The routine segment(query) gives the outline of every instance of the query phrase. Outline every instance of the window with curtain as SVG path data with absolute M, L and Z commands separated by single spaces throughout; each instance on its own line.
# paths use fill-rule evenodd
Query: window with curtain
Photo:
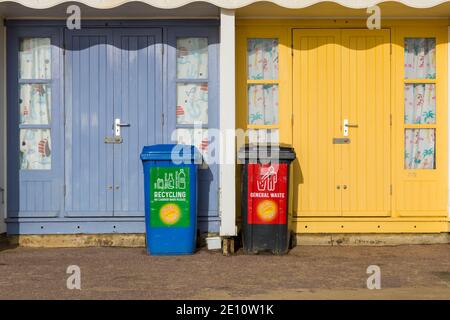
M 207 162 L 209 141 L 208 136 L 208 99 L 208 38 L 204 37 L 184 37 L 182 38 L 177 38 L 177 67 L 176 94 L 177 98 L 176 115 L 176 132 L 177 142 L 181 144 L 186 144 L 195 145 L 202 154 Z
M 404 145 L 404 151 L 405 169 L 436 169 L 435 155 L 436 149 L 436 80 L 436 38 L 405 38 L 404 49 Z
M 247 122 L 249 141 L 251 143 L 265 143 L 270 142 L 277 143 L 279 140 L 279 132 L 278 127 L 279 119 L 279 98 L 278 94 L 279 90 L 278 61 L 279 57 L 278 50 L 278 39 L 274 38 L 251 38 L 247 40 L 247 105 L 248 117 Z
M 51 78 L 51 45 L 50 38 L 25 38 L 20 40 L 19 61 L 19 94 L 18 109 L 20 113 L 19 129 L 20 141 L 20 166 L 21 170 L 47 170 L 51 169 Z

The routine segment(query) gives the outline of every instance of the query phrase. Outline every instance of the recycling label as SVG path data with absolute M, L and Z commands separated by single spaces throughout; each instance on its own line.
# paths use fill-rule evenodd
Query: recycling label
M 189 167 L 151 167 L 150 172 L 150 227 L 190 227 L 190 182 Z

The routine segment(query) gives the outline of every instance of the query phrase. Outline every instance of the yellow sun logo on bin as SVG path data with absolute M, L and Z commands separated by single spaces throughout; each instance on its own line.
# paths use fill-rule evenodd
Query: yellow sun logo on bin
M 264 201 L 259 202 L 256 209 L 257 214 L 260 219 L 266 222 L 269 222 L 273 220 L 277 215 L 278 211 L 278 207 L 276 202 L 271 200 L 262 200 Z
M 168 225 L 172 225 L 177 223 L 180 220 L 181 214 L 179 206 L 173 203 L 169 203 L 162 206 L 159 213 L 160 217 L 164 224 Z

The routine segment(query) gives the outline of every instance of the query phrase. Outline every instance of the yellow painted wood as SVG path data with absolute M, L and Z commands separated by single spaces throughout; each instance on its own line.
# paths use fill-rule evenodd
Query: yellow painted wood
M 333 138 L 341 136 L 340 122 L 341 114 L 341 101 L 340 97 L 341 87 L 341 52 L 339 44 L 341 40 L 340 30 L 332 29 L 315 30 L 311 29 L 302 29 L 293 31 L 294 56 L 293 71 L 293 95 L 294 115 L 293 144 L 297 154 L 297 159 L 294 163 L 294 178 L 293 203 L 294 215 L 301 216 L 341 216 L 341 192 L 337 189 L 341 184 L 341 157 L 342 147 L 332 143 Z
M 294 166 L 294 213 L 298 216 L 390 216 L 390 35 L 389 30 L 372 31 L 359 29 L 350 30 L 330 29 L 298 29 L 293 32 L 294 53 L 293 76 L 294 98 L 293 97 L 294 113 L 293 143 L 298 155 L 298 161 Z M 333 138 L 343 138 L 343 119 L 348 119 L 350 124 L 357 124 L 359 128 L 349 128 L 350 144 L 332 144 Z
M 342 191 L 342 210 L 344 216 L 389 216 L 391 208 L 390 201 L 390 187 L 391 181 L 390 158 L 390 30 L 386 29 L 379 30 L 357 29 L 348 30 L 344 29 L 342 33 L 341 49 L 342 53 L 342 119 L 348 119 L 349 123 L 358 125 L 357 129 L 350 126 L 348 137 L 352 142 L 347 145 L 342 145 L 342 183 L 344 187 Z
M 377 50 L 390 51 L 390 77 L 381 84 L 370 77 L 365 79 L 366 83 L 373 83 L 390 87 L 390 107 L 392 118 L 390 141 L 384 144 L 383 149 L 391 152 L 390 172 L 392 184 L 391 209 L 388 215 L 384 210 L 386 203 L 374 205 L 373 198 L 365 196 L 368 209 L 364 211 L 341 211 L 346 204 L 351 207 L 351 197 L 343 197 L 340 204 L 341 210 L 330 210 L 330 192 L 325 188 L 321 188 L 312 196 L 310 204 L 320 199 L 324 202 L 318 205 L 328 208 L 318 213 L 313 210 L 307 211 L 307 203 L 303 211 L 299 211 L 300 202 L 298 198 L 305 181 L 305 173 L 296 160 L 291 169 L 289 213 L 292 217 L 291 226 L 296 232 L 319 233 L 404 233 L 408 232 L 427 233 L 448 232 L 449 220 L 447 213 L 447 191 L 448 187 L 447 174 L 447 107 L 447 31 L 449 20 L 382 20 L 382 26 L 391 30 L 391 46 L 382 46 L 375 50 L 362 49 L 356 51 L 368 60 L 378 55 Z M 298 148 L 304 133 L 316 130 L 311 127 L 302 128 L 297 125 L 308 118 L 315 119 L 313 114 L 300 114 L 300 101 L 313 101 L 327 104 L 323 96 L 315 95 L 300 96 L 299 91 L 308 89 L 305 79 L 309 77 L 320 83 L 320 93 L 329 91 L 331 78 L 344 77 L 344 71 L 337 68 L 340 76 L 334 71 L 325 78 L 308 74 L 297 68 L 300 62 L 307 63 L 316 55 L 321 60 L 314 65 L 318 70 L 331 69 L 331 65 L 337 61 L 326 57 L 331 49 L 318 39 L 329 36 L 335 37 L 341 45 L 341 51 L 336 53 L 342 65 L 344 57 L 354 55 L 350 50 L 344 51 L 342 41 L 353 42 L 361 46 L 363 35 L 353 35 L 352 32 L 373 32 L 366 29 L 365 20 L 325 19 L 315 20 L 299 19 L 295 20 L 287 19 L 280 20 L 260 19 L 237 19 L 237 102 L 238 112 L 237 123 L 239 128 L 247 129 L 246 72 L 246 38 L 251 37 L 280 37 L 280 47 L 280 75 L 284 73 L 283 79 L 280 78 L 280 126 L 283 141 L 288 144 L 293 143 L 300 161 L 306 161 L 308 156 Z M 429 79 L 423 81 L 419 79 L 403 79 L 403 40 L 405 36 L 412 37 L 437 37 L 437 80 Z M 434 125 L 403 125 L 404 114 L 403 93 L 405 83 L 437 83 L 437 115 L 438 123 Z M 404 170 L 404 128 L 437 128 L 437 169 L 432 171 L 416 170 Z M 383 97 L 368 94 L 356 96 L 356 101 L 384 101 L 383 106 L 388 106 Z M 334 83 L 342 83 L 334 91 L 341 103 L 345 98 L 345 81 L 338 79 Z M 302 44 L 299 37 L 301 33 L 324 45 Z M 344 170 L 342 158 L 344 154 L 334 151 L 338 160 L 331 165 L 340 167 Z M 309 46 L 308 54 L 300 55 L 300 45 Z M 378 149 L 366 150 L 366 157 L 371 157 L 370 152 L 377 154 Z M 327 126 L 317 139 L 323 139 L 329 129 Z M 327 119 L 331 117 L 328 110 L 321 115 Z M 363 42 L 367 46 L 377 40 L 367 40 Z M 339 208 L 340 197 L 332 204 Z M 382 69 L 375 71 L 373 77 L 378 77 Z M 343 116 L 340 116 L 338 134 L 341 134 L 340 127 Z M 350 128 L 350 139 L 352 134 L 361 135 Z M 376 177 L 372 173 L 372 178 L 382 182 L 381 177 Z M 349 103 L 349 107 L 356 107 L 358 103 Z M 388 170 L 382 175 L 383 179 L 389 174 Z M 321 179 L 323 185 L 332 184 Z M 327 148 L 307 146 L 313 149 Z M 336 174 L 330 180 L 340 178 Z M 346 73 L 353 72 L 348 67 Z M 359 174 L 353 179 L 361 179 Z M 366 182 L 367 191 L 371 188 Z M 373 124 L 368 123 L 368 129 Z M 360 140 L 360 135 L 354 138 Z
M 447 216 L 448 179 L 447 116 L 447 80 L 448 76 L 447 67 L 447 48 L 448 44 L 447 27 L 409 27 L 396 29 L 396 33 L 393 43 L 394 74 L 393 79 L 394 88 L 393 103 L 395 107 L 393 111 L 393 164 L 394 182 L 393 186 L 394 204 L 394 214 L 401 217 L 416 216 Z M 404 79 L 404 53 L 403 48 L 406 37 L 427 37 L 436 38 L 436 62 L 437 76 L 436 80 Z M 404 165 L 404 132 L 405 128 L 436 128 L 436 170 L 405 170 Z M 404 83 L 436 83 L 436 124 L 416 125 L 404 124 Z
M 312 234 L 321 233 L 396 233 L 400 232 L 405 233 L 433 233 L 448 232 L 448 222 L 444 220 L 406 221 L 394 221 L 390 220 L 380 221 L 349 221 L 346 219 L 342 219 L 339 221 L 325 221 L 317 219 L 313 221 L 304 221 L 302 220 L 294 222 L 294 229 L 298 233 L 308 233 Z
M 237 19 L 235 24 L 239 27 L 247 27 L 257 29 L 261 27 L 269 28 L 278 27 L 278 28 L 283 27 L 290 29 L 295 28 L 315 28 L 319 29 L 342 28 L 356 28 L 367 29 L 367 23 L 366 19 Z M 426 28 L 435 27 L 448 27 L 450 23 L 450 19 L 446 18 L 438 19 L 391 19 L 387 18 L 382 20 L 381 28 L 391 28 L 391 30 L 400 27 Z

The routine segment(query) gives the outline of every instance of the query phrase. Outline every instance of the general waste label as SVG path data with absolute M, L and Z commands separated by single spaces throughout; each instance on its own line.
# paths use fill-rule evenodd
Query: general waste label
M 150 184 L 151 188 L 150 201 L 150 227 L 186 227 L 190 226 L 190 182 L 189 167 L 152 167 L 150 170 Z
M 248 224 L 286 224 L 287 184 L 287 176 L 288 164 L 249 164 L 248 167 L 248 219 L 247 217 Z

